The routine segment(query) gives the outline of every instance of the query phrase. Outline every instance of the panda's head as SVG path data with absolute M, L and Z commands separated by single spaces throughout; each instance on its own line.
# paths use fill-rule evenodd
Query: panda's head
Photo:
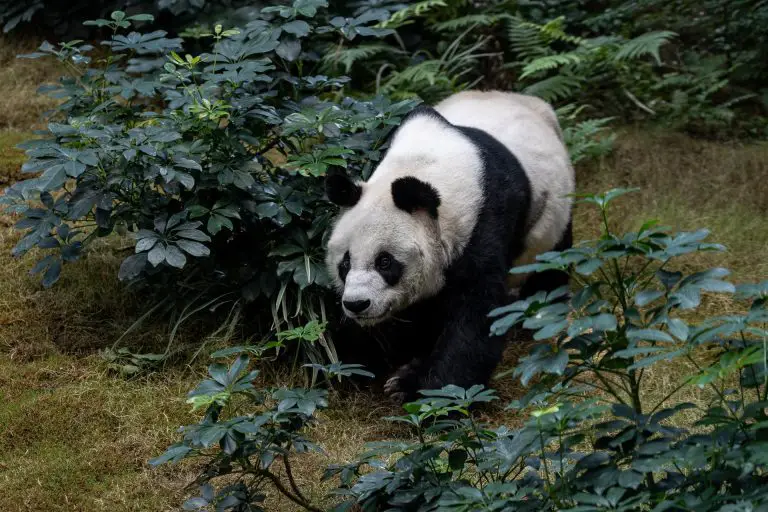
M 402 176 L 392 180 L 372 180 L 367 183 L 356 183 L 340 173 L 328 177 L 326 183 L 328 198 L 342 208 L 329 238 L 326 259 L 328 270 L 340 294 L 345 315 L 362 325 L 373 325 L 386 319 L 419 300 L 437 294 L 444 285 L 443 272 L 447 263 L 446 253 L 441 242 L 439 225 L 437 221 L 440 196 L 433 186 L 412 176 Z

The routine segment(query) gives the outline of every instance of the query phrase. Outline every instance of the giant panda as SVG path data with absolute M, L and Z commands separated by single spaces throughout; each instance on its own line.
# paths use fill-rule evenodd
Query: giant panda
M 437 389 L 449 384 L 465 387 L 487 383 L 503 354 L 506 339 L 490 335 L 489 311 L 507 302 L 512 291 L 524 297 L 541 290 L 552 290 L 569 283 L 567 275 L 558 271 L 530 274 L 515 282 L 509 279 L 509 268 L 534 261 L 537 254 L 553 250 L 564 250 L 572 246 L 571 198 L 575 185 L 574 172 L 555 112 L 549 104 L 533 96 L 499 91 L 464 91 L 453 95 L 433 106 L 419 106 L 406 116 L 391 138 L 387 152 L 366 182 L 352 180 L 340 172 L 326 177 L 326 196 L 341 209 L 331 228 L 326 251 L 326 265 L 339 296 L 344 319 L 332 335 L 351 342 L 358 355 L 379 353 L 366 361 L 388 369 L 384 391 L 398 402 L 414 400 L 419 389 Z

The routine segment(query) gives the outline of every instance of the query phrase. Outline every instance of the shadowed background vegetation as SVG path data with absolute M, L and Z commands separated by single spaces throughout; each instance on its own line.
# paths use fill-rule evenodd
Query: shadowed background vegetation
M 755 282 L 768 277 L 768 159 L 764 52 L 768 11 L 760 2 L 647 2 L 549 2 L 538 4 L 495 2 L 475 7 L 462 2 L 364 3 L 343 10 L 348 21 L 298 60 L 317 64 L 326 76 L 349 75 L 350 81 L 333 90 L 328 97 L 385 95 L 395 101 L 418 98 L 431 102 L 464 87 L 496 87 L 537 93 L 558 105 L 577 167 L 578 191 L 595 192 L 617 187 L 640 187 L 641 191 L 611 205 L 615 232 L 635 230 L 649 218 L 656 218 L 678 230 L 711 229 L 712 239 L 729 247 L 726 254 L 697 254 L 685 260 L 686 272 L 719 266 L 732 269 L 734 282 Z M 204 375 L 211 350 L 256 343 L 312 318 L 308 312 L 292 323 L 273 325 L 270 307 L 278 291 L 232 316 L 233 309 L 202 310 L 179 323 L 191 298 L 179 292 L 177 303 L 139 323 L 159 295 L 140 286 L 128 287 L 117 278 L 121 263 L 134 252 L 135 239 L 114 234 L 93 239 L 78 262 L 64 265 L 53 288 L 45 288 L 28 272 L 48 250 L 36 248 L 17 258 L 10 254 L 24 233 L 14 228 L 20 214 L 8 210 L 0 219 L 0 507 L 5 510 L 175 510 L 188 496 L 202 463 L 193 459 L 174 466 L 151 467 L 146 463 L 178 438 L 177 427 L 199 420 L 184 397 Z M 66 14 L 56 13 L 57 3 L 39 1 L 22 8 L 8 2 L 2 20 L 10 31 L 0 43 L 0 185 L 11 186 L 30 176 L 20 171 L 27 157 L 15 144 L 47 134 L 32 133 L 48 125 L 42 114 L 62 101 L 34 93 L 38 86 L 72 71 L 54 59 L 33 61 L 14 57 L 34 51 L 45 37 L 51 41 L 77 37 L 94 42 L 106 33 L 71 21 L 105 17 L 121 2 L 85 3 Z M 398 411 L 375 395 L 362 391 L 332 402 L 306 434 L 326 450 L 294 462 L 295 480 L 313 502 L 330 505 L 333 482 L 319 482 L 329 463 L 354 461 L 365 442 L 391 438 L 410 439 L 409 430 L 379 420 Z M 127 13 L 153 12 L 156 27 L 186 39 L 184 50 L 195 55 L 211 50 L 205 39 L 195 38 L 221 21 L 226 29 L 253 21 L 257 7 L 225 2 L 150 2 Z M 649 400 L 667 395 L 694 367 L 678 360 L 649 368 Z M 285 364 L 264 363 L 258 386 L 297 385 L 308 377 L 290 366 L 295 354 L 288 349 Z M 599 211 L 578 206 L 574 222 L 576 240 L 599 236 Z M 480 413 L 483 420 L 514 427 L 523 423 L 520 414 L 495 405 Z M 726 314 L 737 309 L 730 297 L 708 295 L 696 315 Z M 513 367 L 532 345 L 528 339 L 509 344 L 503 368 Z M 494 384 L 504 402 L 523 395 L 521 384 L 508 378 Z M 270 490 L 267 510 L 296 510 L 296 504 Z M 680 399 L 706 406 L 712 394 L 691 386 Z M 298 159 L 309 151 L 285 145 L 281 157 Z M 344 156 L 351 172 L 366 173 L 362 160 Z M 288 295 L 302 289 L 294 274 L 281 274 L 290 284 Z M 308 162 L 298 164 L 310 177 L 325 174 Z M 286 230 L 270 231 L 275 246 L 285 241 Z M 263 313 L 255 326 L 241 320 L 253 311 Z M 375 7 L 386 9 L 371 18 L 357 18 Z M 684 425 L 694 420 L 687 411 L 675 420 Z M 297 63 L 281 54 L 290 72 Z M 308 227 L 316 208 L 301 220 Z

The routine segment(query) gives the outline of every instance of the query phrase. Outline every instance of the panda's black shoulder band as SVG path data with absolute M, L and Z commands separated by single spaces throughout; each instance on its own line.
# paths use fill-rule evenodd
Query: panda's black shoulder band
M 412 213 L 418 210 L 423 210 L 429 213 L 433 218 L 437 218 L 440 204 L 440 197 L 438 192 L 433 186 L 414 177 L 410 176 L 406 176 L 395 180 L 392 184 L 392 194 L 395 205 L 399 208 L 409 213 Z
M 326 191 L 329 200 L 336 205 L 344 207 L 352 207 L 359 201 L 363 189 L 344 174 L 339 172 L 334 172 L 327 175 L 325 183 Z

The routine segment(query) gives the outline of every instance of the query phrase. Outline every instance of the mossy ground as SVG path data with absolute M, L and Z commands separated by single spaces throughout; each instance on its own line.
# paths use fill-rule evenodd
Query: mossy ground
M 145 463 L 177 438 L 176 428 L 194 419 L 183 395 L 203 376 L 205 361 L 168 367 L 130 381 L 111 373 L 97 351 L 111 345 L 147 307 L 142 298 L 123 290 L 116 278 L 126 240 L 100 241 L 82 261 L 65 267 L 61 281 L 51 290 L 41 289 L 36 278 L 27 275 L 35 254 L 16 260 L 9 253 L 19 236 L 12 228 L 15 219 L 0 216 L 0 510 L 52 511 L 57 510 L 178 510 L 195 468 L 190 464 L 152 469 Z M 727 254 L 694 256 L 685 260 L 688 271 L 720 265 L 732 269 L 735 282 L 768 279 L 768 145 L 700 142 L 681 135 L 623 129 L 614 155 L 578 170 L 579 191 L 595 192 L 617 187 L 641 187 L 641 192 L 626 196 L 610 207 L 617 232 L 634 229 L 651 217 L 677 229 L 711 228 L 713 240 L 729 246 Z M 397 412 L 376 397 L 362 393 L 343 402 L 334 401 L 310 434 L 327 452 L 295 460 L 294 469 L 299 484 L 309 496 L 322 497 L 331 486 L 318 482 L 326 464 L 353 459 L 365 442 L 403 433 L 379 418 Z M 43 106 L 33 99 L 33 86 L 53 71 L 38 75 L 26 68 L 27 79 L 0 79 L 0 184 L 15 178 L 23 156 L 12 146 L 27 137 Z M 654 369 L 645 392 L 648 400 L 663 396 L 694 369 L 681 365 Z M 138 353 L 163 345 L 167 331 L 166 325 L 151 325 L 131 336 L 129 346 Z M 578 205 L 574 219 L 576 240 L 597 236 L 599 221 L 593 209 Z M 702 313 L 724 313 L 737 307 L 729 298 L 707 298 Z M 521 420 L 498 408 L 487 411 L 485 420 L 515 424 Z M 519 385 L 507 378 L 496 386 L 504 399 L 520 393 Z M 526 350 L 527 344 L 510 344 L 505 360 L 508 365 Z M 708 397 L 702 392 L 690 388 L 683 398 L 701 403 Z M 296 510 L 291 503 L 278 499 L 271 501 L 270 510 Z M 187 343 L 204 335 L 191 329 L 181 334 Z M 12 94 L 23 112 L 4 104 Z

